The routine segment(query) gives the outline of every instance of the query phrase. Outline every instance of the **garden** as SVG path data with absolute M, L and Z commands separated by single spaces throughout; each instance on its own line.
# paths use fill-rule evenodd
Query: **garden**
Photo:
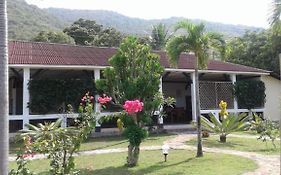
M 28 131 L 19 133 L 18 142 L 10 145 L 10 175 L 52 174 L 56 175 L 77 174 L 123 174 L 134 174 L 138 175 L 145 174 L 227 174 L 232 175 L 255 171 L 259 166 L 255 160 L 242 156 L 243 152 L 258 155 L 275 155 L 280 154 L 279 125 L 255 113 L 230 114 L 227 110 L 227 103 L 222 100 L 219 104 L 220 110 L 219 118 L 212 114 L 207 117 L 198 115 L 195 124 L 197 135 L 190 133 L 183 134 L 175 133 L 169 133 L 151 134 L 148 129 L 152 121 L 152 117 L 158 110 L 161 116 L 165 116 L 162 106 L 171 106 L 175 102 L 173 98 L 165 97 L 159 90 L 160 79 L 165 69 L 160 64 L 158 55 L 153 53 L 150 47 L 144 44 L 140 44 L 136 38 L 128 37 L 121 44 L 116 54 L 109 61 L 111 67 L 103 70 L 103 78 L 94 82 L 96 95 L 89 91 L 79 98 L 80 104 L 76 106 L 70 105 L 65 105 L 66 113 L 72 113 L 75 109 L 79 114 L 72 126 L 65 128 L 61 127 L 62 120 L 60 119 L 54 122 L 35 125 L 27 124 Z M 190 34 L 186 37 L 175 37 L 167 44 L 167 50 L 172 62 L 177 63 L 180 53 L 186 51 L 193 51 L 199 60 L 196 75 L 198 83 L 198 68 L 205 68 L 207 51 L 199 48 L 206 48 L 208 43 L 212 44 L 213 48 L 221 52 L 225 51 L 219 35 L 210 34 L 201 36 L 204 31 L 204 24 L 196 25 L 182 22 L 176 27 L 186 29 Z M 117 137 L 90 138 L 91 133 L 95 128 L 96 122 L 103 122 L 98 120 L 98 113 L 94 112 L 95 105 L 99 105 L 105 109 L 112 105 L 118 112 L 106 118 L 117 118 L 117 126 L 122 135 Z M 254 100 L 258 102 L 264 98 L 262 92 L 260 100 L 258 94 Z M 236 87 L 236 94 L 241 86 L 245 87 L 245 83 Z M 229 153 L 216 151 L 215 149 L 228 150 Z M 183 45 L 186 40 L 191 45 Z M 252 101 L 246 101 L 245 104 L 252 104 Z M 47 106 L 41 105 L 43 110 Z M 204 39 L 203 44 L 200 39 Z M 95 98 L 98 93 L 99 97 Z

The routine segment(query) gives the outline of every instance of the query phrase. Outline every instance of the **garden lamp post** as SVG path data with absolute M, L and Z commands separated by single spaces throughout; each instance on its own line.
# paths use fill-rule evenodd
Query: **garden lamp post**
M 166 163 L 168 154 L 170 147 L 166 144 L 165 144 L 162 146 L 162 151 L 164 156 L 164 160 Z

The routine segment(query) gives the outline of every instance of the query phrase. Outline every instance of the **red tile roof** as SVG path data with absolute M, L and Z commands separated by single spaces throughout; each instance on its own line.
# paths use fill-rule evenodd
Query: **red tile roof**
M 43 65 L 55 65 L 92 66 L 109 66 L 108 59 L 110 58 L 116 53 L 117 49 L 115 48 L 105 48 L 91 47 L 79 46 L 56 44 L 43 43 L 29 42 L 13 41 L 9 43 L 9 64 L 12 65 L 18 64 Z M 225 62 L 213 60 L 209 61 L 208 70 L 217 71 L 232 71 L 243 72 L 264 73 L 268 73 L 268 71 L 236 64 Z M 194 55 L 190 54 L 181 54 L 179 62 L 178 69 L 194 69 L 194 63 L 195 59 Z M 165 52 L 159 52 L 154 52 L 160 55 L 160 61 L 162 65 L 166 68 L 172 68 L 168 62 L 168 58 Z

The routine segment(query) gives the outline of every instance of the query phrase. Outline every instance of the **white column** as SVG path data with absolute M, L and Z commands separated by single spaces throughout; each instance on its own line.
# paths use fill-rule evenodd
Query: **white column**
M 235 113 L 238 113 L 238 103 L 236 98 L 234 96 L 234 109 Z M 231 74 L 231 78 L 233 86 L 235 84 L 237 79 L 236 74 Z
M 29 111 L 28 104 L 30 100 L 30 96 L 28 86 L 28 84 L 30 80 L 30 68 L 24 68 L 23 71 L 23 128 L 24 130 L 27 129 L 25 125 L 25 124 L 29 123 Z
M 162 77 L 160 77 L 159 90 L 160 93 L 163 93 L 163 88 Z M 163 118 L 164 117 L 160 116 L 158 118 L 158 124 L 163 125 Z M 159 109 L 159 116 L 162 110 L 163 110 L 163 106 L 161 105 Z
M 97 93 L 95 96 L 95 109 L 94 109 L 96 113 L 100 113 L 101 112 L 100 105 L 97 100 L 99 97 L 99 96 Z M 100 79 L 100 69 L 95 69 L 94 71 L 94 75 L 95 81 Z M 101 126 L 99 122 L 97 121 L 101 118 L 98 117 L 100 116 L 99 114 L 96 120 L 96 131 L 99 132 L 100 132 L 100 128 Z
M 195 121 L 196 121 L 196 115 L 197 117 L 196 112 L 196 95 L 195 80 L 195 73 L 193 73 L 195 72 L 191 73 L 192 84 L 191 89 L 191 93 L 192 109 L 192 120 Z

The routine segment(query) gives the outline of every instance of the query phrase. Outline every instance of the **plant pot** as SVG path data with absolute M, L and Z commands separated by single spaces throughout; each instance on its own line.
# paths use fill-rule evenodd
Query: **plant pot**
M 225 143 L 226 141 L 226 135 L 220 135 L 220 142 Z
M 202 137 L 205 138 L 206 138 L 210 136 L 209 132 L 205 131 L 202 132 Z

